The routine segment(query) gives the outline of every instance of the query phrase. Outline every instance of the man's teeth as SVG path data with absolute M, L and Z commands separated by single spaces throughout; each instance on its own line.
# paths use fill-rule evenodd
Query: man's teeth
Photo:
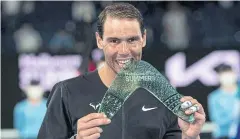
M 130 59 L 126 60 L 119 60 L 117 61 L 121 64 L 124 64 L 130 61 Z

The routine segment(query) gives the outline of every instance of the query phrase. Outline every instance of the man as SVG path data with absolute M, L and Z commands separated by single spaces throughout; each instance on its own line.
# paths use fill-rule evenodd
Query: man
M 125 3 L 118 3 L 106 7 L 99 16 L 98 31 L 96 33 L 96 37 L 98 48 L 103 49 L 105 57 L 105 63 L 99 70 L 76 78 L 61 82 L 55 85 L 48 101 L 48 110 L 38 136 L 39 139 L 47 138 L 56 139 L 70 138 L 73 134 L 78 139 L 95 139 L 99 138 L 104 139 L 178 139 L 195 139 L 199 138 L 200 131 L 205 121 L 205 114 L 201 104 L 191 97 L 186 97 L 181 100 L 185 104 L 189 104 L 189 102 L 193 105 L 197 104 L 199 109 L 196 113 L 192 107 L 185 111 L 188 114 L 194 113 L 196 120 L 192 125 L 179 119 L 161 103 L 152 95 L 144 89 L 138 89 L 125 103 L 114 117 L 110 121 L 104 114 L 96 113 L 102 99 L 105 93 L 117 74 L 127 61 L 131 59 L 141 60 L 142 50 L 146 43 L 146 31 L 143 26 L 143 21 L 142 16 L 138 10 L 132 5 Z M 182 129 L 183 133 L 181 132 L 180 128 Z
M 30 139 L 37 138 L 38 133 L 45 114 L 47 109 L 46 108 L 47 99 L 43 98 L 44 92 L 42 88 L 39 84 L 39 81 L 33 80 L 30 85 L 26 88 L 25 93 L 27 97 L 25 100 L 23 100 L 16 105 L 14 109 L 14 127 L 19 133 L 19 138 L 24 139 Z
M 221 64 L 223 65 L 218 66 L 217 68 L 217 72 L 219 76 L 220 86 L 217 90 L 213 91 L 208 97 L 209 113 L 210 118 L 212 121 L 216 126 L 215 130 L 213 133 L 213 137 L 217 139 L 233 139 L 236 137 L 237 131 L 237 127 L 239 122 L 240 116 L 240 101 L 239 94 L 240 89 L 237 84 L 237 75 L 232 69 L 229 65 Z

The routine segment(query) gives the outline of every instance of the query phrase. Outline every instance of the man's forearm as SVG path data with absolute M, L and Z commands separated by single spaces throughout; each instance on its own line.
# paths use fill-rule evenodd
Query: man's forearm
M 200 139 L 200 136 L 199 135 L 195 138 L 190 137 L 183 134 L 182 135 L 182 139 Z

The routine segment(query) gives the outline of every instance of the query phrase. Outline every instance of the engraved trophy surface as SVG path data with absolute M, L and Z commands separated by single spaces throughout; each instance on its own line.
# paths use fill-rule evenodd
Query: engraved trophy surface
M 109 88 L 106 92 L 102 100 L 101 105 L 98 112 L 104 112 L 108 118 L 112 118 L 124 104 L 125 101 L 133 94 L 136 89 L 141 88 L 145 89 L 155 97 L 159 100 L 159 102 L 164 104 L 167 108 L 180 118 L 187 122 L 191 123 L 195 120 L 193 114 L 187 116 L 184 111 L 181 107 L 182 102 L 179 101 L 184 95 L 179 94 L 174 87 L 170 85 L 164 76 L 156 69 L 150 64 L 142 60 L 140 61 L 134 61 L 132 60 L 125 65 L 120 71 L 117 75 L 115 79 L 112 83 Z

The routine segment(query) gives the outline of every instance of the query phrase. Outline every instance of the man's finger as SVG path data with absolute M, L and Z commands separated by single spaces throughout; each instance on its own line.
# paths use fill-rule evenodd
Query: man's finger
M 197 104 L 199 108 L 198 113 L 202 114 L 202 115 L 206 116 L 203 106 L 199 103 Z
M 181 106 L 182 109 L 186 109 L 196 104 L 198 104 L 198 101 L 195 99 L 192 99 L 188 100 L 182 103 Z
M 202 116 L 206 116 L 203 108 L 201 104 L 199 103 L 197 104 L 196 104 L 193 106 L 185 110 L 185 114 L 189 115 L 194 113 L 198 113 L 204 115 Z
M 78 134 L 80 137 L 84 137 L 92 135 L 96 133 L 101 133 L 104 131 L 99 127 L 95 127 L 93 128 L 87 129 L 79 132 Z
M 85 122 L 85 123 L 94 119 L 107 117 L 102 113 L 92 113 L 90 114 L 89 114 L 79 119 L 78 122 Z
M 196 121 L 199 121 L 202 126 L 205 122 L 206 120 L 206 119 L 205 115 L 197 112 L 195 114 L 194 112 L 194 117 Z
M 106 125 L 110 123 L 112 121 L 109 119 L 105 118 L 102 118 L 98 119 L 94 119 L 86 123 L 80 123 L 78 127 L 78 130 L 82 130 L 87 129 L 94 127 L 97 127 L 102 125 Z
M 186 114 L 192 114 L 198 111 L 199 111 L 199 107 L 196 103 L 194 106 L 192 106 L 185 111 Z
M 192 106 L 192 102 L 190 101 L 185 101 L 185 102 L 181 104 L 181 108 L 184 109 L 188 108 Z
M 193 99 L 191 96 L 185 96 L 180 99 L 181 102 L 185 102 L 185 101 Z
M 98 139 L 100 137 L 100 133 L 96 133 L 87 137 L 82 138 L 84 139 Z
M 101 119 L 96 119 L 92 120 L 87 123 L 86 122 L 86 126 L 85 124 L 86 128 L 97 127 L 102 125 L 106 125 L 110 123 L 111 121 L 111 120 L 107 118 L 103 118 Z

